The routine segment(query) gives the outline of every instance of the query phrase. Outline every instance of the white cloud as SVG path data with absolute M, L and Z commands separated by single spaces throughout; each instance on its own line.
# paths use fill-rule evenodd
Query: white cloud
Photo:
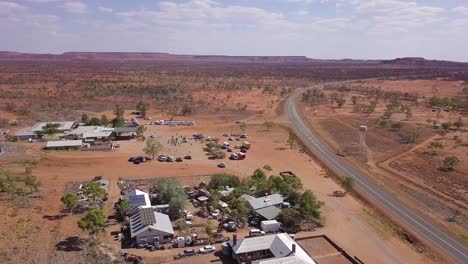
M 113 9 L 108 7 L 100 6 L 98 6 L 97 9 L 102 12 L 108 13 L 112 13 L 113 11 Z
M 85 3 L 74 1 L 70 2 L 65 2 L 63 5 L 63 7 L 67 12 L 79 14 L 85 13 L 87 10 L 87 6 Z
M 28 8 L 24 6 L 13 2 L 0 1 L 0 14 L 8 14 L 16 12 L 23 11 L 27 9 Z
M 453 11 L 464 15 L 468 15 L 468 7 L 464 6 L 458 6 L 454 8 L 451 10 Z

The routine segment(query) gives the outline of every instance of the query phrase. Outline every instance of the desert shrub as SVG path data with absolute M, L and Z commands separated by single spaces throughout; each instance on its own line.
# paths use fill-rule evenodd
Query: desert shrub
M 408 144 L 416 142 L 416 141 L 420 136 L 420 134 L 416 131 L 407 131 L 405 132 L 399 133 L 399 136 L 402 142 L 403 143 Z
M 239 186 L 241 182 L 239 177 L 235 175 L 231 174 L 224 173 L 220 174 L 214 174 L 211 179 L 209 186 L 212 189 L 216 189 L 223 188 L 226 186 L 235 187 Z

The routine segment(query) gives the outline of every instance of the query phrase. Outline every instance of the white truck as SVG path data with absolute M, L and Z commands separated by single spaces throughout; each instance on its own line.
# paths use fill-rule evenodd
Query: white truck
M 279 232 L 282 227 L 282 224 L 279 222 L 275 220 L 267 220 L 261 222 L 261 229 L 266 233 L 274 233 Z

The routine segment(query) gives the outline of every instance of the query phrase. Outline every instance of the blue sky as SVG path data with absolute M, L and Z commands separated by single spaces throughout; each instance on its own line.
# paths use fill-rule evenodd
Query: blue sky
M 0 0 L 0 50 L 47 53 L 60 53 L 68 51 L 127 51 L 166 52 L 184 54 L 265 55 L 303 55 L 313 58 L 333 59 L 344 58 L 379 59 L 412 56 L 463 61 L 468 61 L 468 0 L 429 0 L 425 1 L 377 0 L 161 0 Z

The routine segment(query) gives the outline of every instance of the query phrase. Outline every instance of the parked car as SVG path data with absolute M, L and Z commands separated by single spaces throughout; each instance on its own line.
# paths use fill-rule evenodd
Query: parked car
M 241 138 L 247 138 L 248 137 L 247 134 L 243 133 L 245 134 L 241 134 L 240 137 Z
M 139 165 L 141 162 L 139 160 L 135 159 L 133 162 L 133 164 Z
M 249 236 L 264 236 L 265 234 L 265 232 L 258 229 L 251 229 L 249 232 Z
M 184 160 L 180 157 L 178 157 L 178 159 L 177 157 L 175 161 L 177 162 L 181 162 Z
M 217 166 L 220 168 L 226 168 L 227 166 L 227 164 L 223 162 L 219 163 Z
M 170 157 L 167 157 L 167 162 L 174 162 L 175 160 L 176 159 L 172 156 L 168 156 Z
M 146 161 L 145 157 L 141 156 L 138 157 L 134 159 L 137 160 L 141 162 L 145 162 Z
M 228 147 L 227 152 L 232 152 L 232 150 L 233 149 L 229 148 Z
M 203 254 L 204 254 L 216 251 L 216 247 L 212 245 L 208 245 L 201 247 L 199 250 L 200 253 Z
M 165 155 L 162 155 L 158 156 L 158 161 L 162 162 L 167 161 L 168 157 L 164 156 Z
M 189 256 L 196 255 L 196 251 L 193 249 L 187 249 L 179 253 L 180 258 L 181 257 L 184 257 Z
M 131 157 L 127 160 L 130 162 L 134 162 L 135 158 L 133 157 Z
M 144 156 L 145 160 L 150 161 L 148 160 L 152 160 L 154 159 L 150 156 L 145 156 L 145 158 Z
M 230 133 L 224 133 L 223 136 L 226 137 L 230 137 Z
M 220 214 L 220 210 L 219 209 L 217 209 L 215 210 L 210 214 L 215 218 L 218 218 Z
M 192 155 L 186 155 L 184 158 L 184 159 L 191 160 L 192 159 Z
M 240 149 L 242 147 L 239 145 L 235 145 L 235 149 Z

